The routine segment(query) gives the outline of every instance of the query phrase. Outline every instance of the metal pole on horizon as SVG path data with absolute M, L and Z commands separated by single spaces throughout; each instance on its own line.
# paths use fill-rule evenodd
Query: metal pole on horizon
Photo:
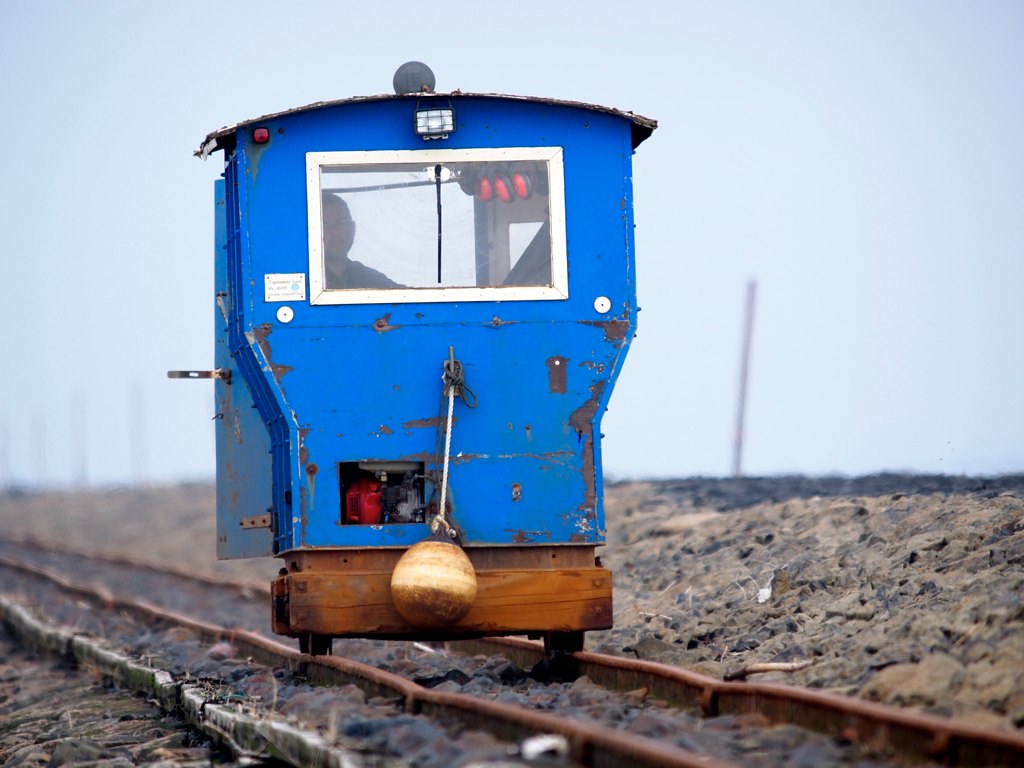
M 746 402 L 749 374 L 749 364 L 752 341 L 756 292 L 756 280 L 750 280 L 747 285 L 744 328 L 741 357 L 740 376 L 733 460 L 732 473 L 734 477 L 742 477 L 742 459 Z

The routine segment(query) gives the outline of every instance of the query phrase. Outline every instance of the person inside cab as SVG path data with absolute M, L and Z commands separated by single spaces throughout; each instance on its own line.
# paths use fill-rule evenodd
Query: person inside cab
M 322 213 L 325 279 L 325 288 L 330 289 L 382 289 L 403 287 L 379 271 L 349 257 L 349 253 L 353 245 L 355 236 L 355 224 L 346 201 L 336 195 L 325 192 L 322 195 Z

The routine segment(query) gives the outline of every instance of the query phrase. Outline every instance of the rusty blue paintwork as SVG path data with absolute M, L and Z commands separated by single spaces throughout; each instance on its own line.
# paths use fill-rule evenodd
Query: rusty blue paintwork
M 435 473 L 442 367 L 451 346 L 479 403 L 473 410 L 456 400 L 449 488 L 451 512 L 466 546 L 601 544 L 604 538 L 599 424 L 636 327 L 631 167 L 633 148 L 653 130 L 653 121 L 599 107 L 511 97 L 450 94 L 458 129 L 447 138 L 426 143 L 410 130 L 416 97 L 380 97 L 319 105 L 245 123 L 210 135 L 203 147 L 225 150 L 224 194 L 218 197 L 216 349 L 217 367 L 230 372 L 230 379 L 217 381 L 218 491 L 218 553 L 223 557 L 247 557 L 310 548 L 375 546 L 406 547 L 429 534 L 426 524 L 344 525 L 340 465 L 358 461 L 417 462 Z M 569 298 L 553 301 L 451 301 L 315 305 L 308 300 L 286 302 L 295 316 L 282 323 L 279 303 L 264 301 L 264 275 L 305 273 L 310 269 L 305 153 L 360 150 L 421 150 L 506 147 L 561 147 L 563 155 Z M 252 127 L 269 128 L 269 143 L 254 144 Z

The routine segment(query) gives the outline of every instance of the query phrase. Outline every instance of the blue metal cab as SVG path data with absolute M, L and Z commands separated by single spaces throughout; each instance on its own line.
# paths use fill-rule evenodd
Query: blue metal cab
M 274 631 L 298 637 L 311 650 L 336 636 L 439 637 L 513 633 L 581 639 L 583 630 L 611 627 L 611 577 L 594 555 L 604 541 L 600 422 L 636 327 L 631 166 L 633 150 L 655 130 L 655 121 L 606 108 L 557 100 L 432 91 L 420 91 L 319 103 L 227 127 L 208 135 L 197 154 L 224 151 L 225 171 L 216 188 L 215 365 L 219 558 L 277 556 L 285 561 L 273 588 Z M 480 588 L 466 616 L 446 626 L 415 626 L 396 611 L 387 588 L 396 561 L 410 546 L 431 536 L 439 518 L 473 563 Z

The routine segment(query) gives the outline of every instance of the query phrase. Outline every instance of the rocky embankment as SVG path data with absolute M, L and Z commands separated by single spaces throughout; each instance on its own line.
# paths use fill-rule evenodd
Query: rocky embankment
M 977 478 L 881 475 L 862 478 L 768 478 L 621 483 L 608 487 L 609 542 L 603 560 L 616 574 L 616 629 L 590 636 L 593 649 L 689 666 L 721 677 L 759 662 L 811 662 L 801 671 L 758 676 L 759 680 L 806 685 L 964 718 L 977 724 L 1011 729 L 1024 727 L 1024 475 Z

